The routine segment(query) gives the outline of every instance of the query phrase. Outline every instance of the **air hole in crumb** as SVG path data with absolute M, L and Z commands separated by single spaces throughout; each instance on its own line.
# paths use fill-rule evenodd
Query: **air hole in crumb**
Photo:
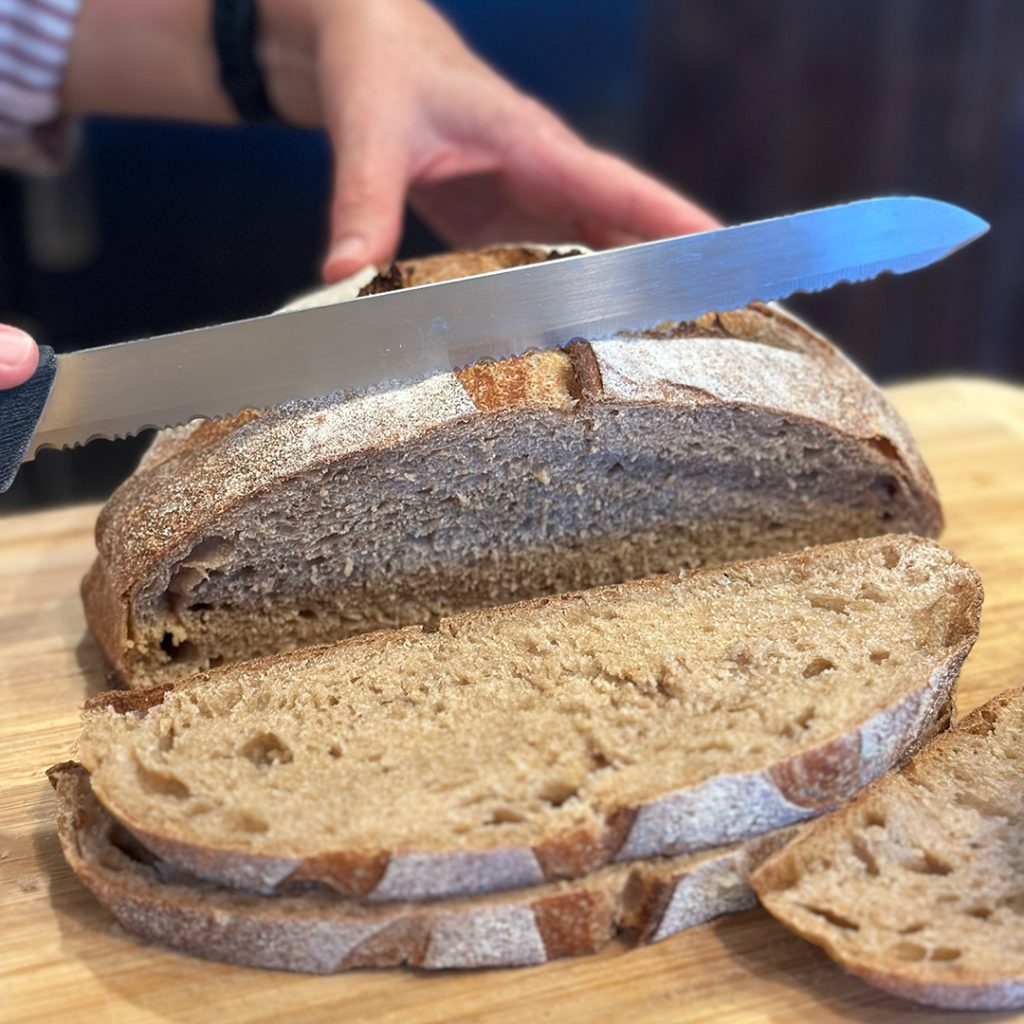
M 822 908 L 809 905 L 804 905 L 805 909 L 814 914 L 822 918 L 835 926 L 846 930 L 859 931 L 859 925 L 855 922 L 836 912 L 826 908 Z
M 841 596 L 822 594 L 813 594 L 808 597 L 808 603 L 815 608 L 832 611 L 839 614 L 847 613 L 848 607 L 848 600 Z
M 915 962 L 924 960 L 926 955 L 926 951 L 924 947 L 917 943 L 904 941 L 896 944 L 891 948 L 892 954 L 898 959 L 909 962 Z
M 267 821 L 258 815 L 246 810 L 241 810 L 236 816 L 235 820 L 239 830 L 255 834 L 267 832 L 269 829 L 269 825 Z
M 854 835 L 851 841 L 851 849 L 855 856 L 863 863 L 868 874 L 874 876 L 880 875 L 879 869 L 877 861 L 870 848 L 864 838 L 858 835 Z
M 881 552 L 883 563 L 887 569 L 892 569 L 896 568 L 900 561 L 900 554 L 897 548 L 890 545 L 882 547 Z
M 796 717 L 796 724 L 802 728 L 807 729 L 814 718 L 816 713 L 816 709 L 813 705 L 809 705 Z
M 149 794 L 177 799 L 184 799 L 190 796 L 190 789 L 184 782 L 175 775 L 169 772 L 162 772 L 151 769 L 136 760 L 135 766 L 137 778 L 141 789 Z
M 992 911 L 989 907 L 977 906 L 975 907 L 967 908 L 966 913 L 970 916 L 983 920 L 987 920 L 992 915 Z
M 956 803 L 961 806 L 969 808 L 986 817 L 1010 817 L 1012 812 L 1003 805 L 968 790 L 957 790 L 955 797 Z
M 160 648 L 172 663 L 194 661 L 198 659 L 198 651 L 196 647 L 191 641 L 185 640 L 180 643 L 176 643 L 173 634 L 165 631 L 160 643 Z
M 951 873 L 954 867 L 931 851 L 924 850 L 920 860 L 907 861 L 903 866 L 908 870 L 923 874 L 930 874 L 943 876 Z
M 205 602 L 197 602 L 187 606 L 189 611 L 196 612 L 208 611 L 212 609 L 212 604 Z
M 499 807 L 493 811 L 491 817 L 487 820 L 486 824 L 492 825 L 513 824 L 521 823 L 527 820 L 525 816 L 520 812 L 512 808 L 504 807 Z
M 163 730 L 159 736 L 158 743 L 159 750 L 163 752 L 170 752 L 173 748 L 177 734 L 175 728 L 174 723 L 170 722 L 165 730 Z
M 328 753 L 331 758 L 337 759 L 342 756 L 342 750 L 338 744 L 332 744 L 328 749 Z
M 433 615 L 422 623 L 421 629 L 423 633 L 428 634 L 438 633 L 440 629 L 441 619 L 440 615 Z
M 872 651 L 869 655 L 871 662 L 878 664 L 886 660 L 890 657 L 890 652 L 886 650 L 878 650 L 876 651 Z
M 578 794 L 578 786 L 561 780 L 550 780 L 544 784 L 538 792 L 539 798 L 554 807 L 559 807 L 567 801 Z
M 298 618 L 306 620 L 314 620 L 318 617 L 316 612 L 314 610 L 307 608 L 302 608 L 298 610 Z
M 1018 892 L 1010 895 L 1005 898 L 1000 900 L 1000 905 L 1005 907 L 1013 913 L 1019 915 L 1024 916 L 1024 892 Z
M 614 476 L 619 474 L 623 472 L 623 467 L 620 462 L 616 462 L 608 469 L 607 474 L 609 476 Z
M 884 474 L 875 477 L 871 485 L 872 490 L 884 492 L 887 498 L 892 499 L 899 493 L 899 486 L 897 481 L 894 477 Z
M 859 589 L 857 595 L 858 598 L 878 603 L 886 603 L 888 599 L 884 592 L 876 585 L 866 581 Z
M 880 809 L 868 807 L 865 811 L 862 818 L 863 823 L 865 827 L 875 826 L 884 828 L 886 825 L 886 819 L 884 814 Z
M 239 753 L 260 768 L 270 767 L 275 765 L 290 763 L 293 759 L 292 751 L 281 739 L 271 732 L 259 733 L 250 739 L 240 748 Z
M 931 952 L 930 959 L 934 961 L 952 961 L 960 958 L 962 954 L 961 950 L 948 947 L 938 947 Z
M 918 922 L 899 929 L 898 934 L 904 935 L 913 934 L 922 931 L 925 926 L 923 922 Z
M 835 664 L 829 659 L 822 657 L 816 657 L 804 667 L 803 674 L 804 678 L 810 678 L 818 676 L 824 672 L 835 668 Z

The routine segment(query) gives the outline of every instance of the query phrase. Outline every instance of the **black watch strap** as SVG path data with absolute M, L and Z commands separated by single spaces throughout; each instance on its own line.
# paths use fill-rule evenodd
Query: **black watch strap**
M 255 46 L 258 27 L 258 15 L 254 0 L 213 0 L 213 34 L 219 65 L 221 82 L 240 117 L 247 122 L 264 123 L 278 120 L 267 94 L 262 72 L 256 59 Z

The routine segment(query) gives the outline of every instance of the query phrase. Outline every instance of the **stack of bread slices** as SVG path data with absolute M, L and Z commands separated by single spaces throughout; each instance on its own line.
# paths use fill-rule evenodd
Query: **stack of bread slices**
M 62 846 L 74 870 L 131 932 L 176 948 L 240 964 L 320 972 L 400 963 L 432 968 L 530 964 L 596 949 L 615 935 L 646 943 L 756 902 L 749 876 L 765 894 L 807 872 L 771 867 L 817 833 L 808 822 L 902 763 L 949 724 L 957 671 L 977 636 L 982 594 L 976 573 L 930 539 L 942 526 L 934 487 L 909 434 L 882 394 L 824 340 L 774 307 L 757 307 L 486 364 L 360 395 L 338 395 L 165 432 L 99 516 L 98 557 L 83 586 L 88 621 L 122 687 L 88 702 L 75 761 L 52 768 Z M 369 284 L 373 291 L 551 258 L 546 249 L 514 247 L 403 263 Z M 955 974 L 955 961 L 920 945 L 927 966 Z

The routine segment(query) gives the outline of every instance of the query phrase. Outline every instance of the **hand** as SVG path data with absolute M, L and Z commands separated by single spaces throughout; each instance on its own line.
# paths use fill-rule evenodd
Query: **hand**
M 545 107 L 521 93 L 471 53 L 444 19 L 423 0 L 261 0 L 262 57 L 271 102 L 285 119 L 301 125 L 324 124 L 332 140 L 335 157 L 334 197 L 331 214 L 331 243 L 324 271 L 326 279 L 336 281 L 368 264 L 385 264 L 398 248 L 406 199 L 439 236 L 452 245 L 471 246 L 503 241 L 579 241 L 598 248 L 718 227 L 708 213 L 613 155 L 590 148 Z
M 0 389 L 12 388 L 28 380 L 34 374 L 38 361 L 38 349 L 35 342 L 28 334 L 14 327 L 0 325 Z
M 713 228 L 717 222 L 696 205 L 614 156 L 588 147 L 550 111 L 514 88 L 469 51 L 456 33 L 425 0 L 257 0 L 260 20 L 259 55 L 274 108 L 293 125 L 327 127 L 335 155 L 331 240 L 324 276 L 333 282 L 369 264 L 384 264 L 396 254 L 406 201 L 451 245 L 470 246 L 502 241 L 577 241 L 599 247 Z M 62 90 L 63 113 L 158 117 L 226 123 L 238 120 L 220 84 L 210 28 L 210 0 L 86 0 L 81 9 Z

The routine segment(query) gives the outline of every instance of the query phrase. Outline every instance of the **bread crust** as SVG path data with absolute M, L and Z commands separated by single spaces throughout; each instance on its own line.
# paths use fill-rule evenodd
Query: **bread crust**
M 845 969 L 887 992 L 921 1003 L 952 1009 L 998 1010 L 1024 1007 L 1024 970 L 1014 976 L 993 967 L 989 972 L 974 972 L 926 959 L 917 962 L 885 960 L 878 954 L 834 942 L 828 928 L 821 926 L 821 919 L 785 898 L 803 859 L 828 854 L 834 836 L 841 840 L 845 834 L 847 821 L 857 821 L 862 809 L 894 783 L 897 775 L 879 778 L 846 806 L 806 826 L 790 847 L 768 858 L 752 873 L 751 882 L 763 905 L 789 929 L 822 948 Z M 1006 706 L 1024 701 L 1024 686 L 1002 693 L 961 720 L 956 727 L 933 741 L 902 769 L 900 774 L 927 775 L 929 763 L 941 764 L 942 752 L 956 745 L 963 732 L 987 733 L 991 728 L 991 722 Z
M 291 480 L 396 447 L 421 445 L 439 430 L 455 430 L 511 411 L 554 410 L 567 417 L 587 417 L 594 406 L 626 408 L 642 405 L 661 408 L 713 404 L 722 408 L 768 410 L 798 424 L 817 424 L 853 442 L 895 478 L 918 506 L 917 520 L 904 528 L 931 537 L 940 532 L 941 515 L 933 482 L 903 422 L 874 385 L 827 342 L 777 308 L 756 304 L 742 310 L 708 315 L 694 322 L 641 332 L 639 340 L 573 341 L 564 350 L 533 353 L 478 365 L 387 392 L 387 400 L 339 396 L 290 404 L 264 412 L 246 410 L 234 417 L 164 432 L 136 471 L 102 509 L 96 525 L 97 560 L 83 582 L 82 593 L 88 623 L 109 663 L 129 685 L 147 685 L 135 644 L 132 609 L 146 585 L 184 557 L 219 518 Z M 412 284 L 509 265 L 538 250 L 499 250 L 419 260 L 405 271 Z
M 169 834 L 158 834 L 127 818 L 123 823 L 163 860 L 218 884 L 267 892 L 294 879 L 316 879 L 335 887 L 340 893 L 372 901 L 429 900 L 464 894 L 471 879 L 477 893 L 588 875 L 608 863 L 687 853 L 749 838 L 807 818 L 837 804 L 912 754 L 949 716 L 957 674 L 978 634 L 983 592 L 975 572 L 950 555 L 962 584 L 955 591 L 958 613 L 949 654 L 899 700 L 866 719 L 850 734 L 825 740 L 759 771 L 712 777 L 688 788 L 642 803 L 619 807 L 589 827 L 547 836 L 535 846 L 509 845 L 473 850 L 346 850 L 340 859 L 329 851 L 301 857 L 268 855 L 185 841 Z M 357 643 L 384 649 L 420 632 L 421 626 L 358 637 L 330 646 L 248 662 L 249 672 L 286 661 L 310 660 Z M 496 615 L 515 616 L 518 610 L 553 601 L 574 601 L 574 595 L 560 595 L 441 620 L 441 630 Z M 932 541 L 908 537 L 888 537 L 829 546 L 836 551 L 894 545 L 938 547 Z M 770 560 L 796 574 L 817 555 L 814 549 Z M 229 666 L 168 687 L 202 687 L 207 680 L 234 670 Z M 598 588 L 590 593 L 661 586 L 663 581 L 639 580 L 613 588 Z M 741 573 L 757 562 L 696 571 L 686 579 L 727 571 Z M 89 706 L 117 708 L 117 697 L 100 697 Z
M 637 943 L 652 942 L 755 902 L 745 879 L 753 865 L 792 836 L 792 829 L 697 857 L 644 865 L 622 865 L 573 883 L 550 884 L 488 898 L 470 898 L 443 903 L 370 906 L 322 890 L 265 897 L 219 887 L 184 876 L 146 857 L 142 850 L 133 858 L 114 839 L 116 825 L 92 794 L 87 771 L 75 762 L 64 762 L 47 772 L 56 791 L 58 835 L 66 858 L 76 875 L 129 931 L 146 940 L 200 956 L 247 966 L 327 974 L 357 967 L 411 966 L 426 969 L 505 967 L 541 963 L 554 958 L 595 952 L 618 933 Z

